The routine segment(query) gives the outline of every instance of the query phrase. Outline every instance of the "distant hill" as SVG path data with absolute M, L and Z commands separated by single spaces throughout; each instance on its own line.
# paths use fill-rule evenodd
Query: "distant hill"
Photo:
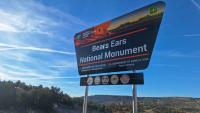
M 200 98 L 183 97 L 138 97 L 138 101 L 141 102 L 147 103 L 148 104 L 153 102 L 154 103 L 161 103 L 159 104 L 168 103 L 175 103 L 173 102 L 177 103 L 179 102 L 183 104 L 186 103 L 190 102 L 190 104 L 197 103 L 199 103 L 200 106 Z M 104 104 L 121 103 L 126 103 L 131 104 L 132 102 L 132 96 L 122 96 L 106 95 L 95 95 L 93 96 L 89 96 L 89 101 L 95 102 L 99 104 Z
M 0 81 L 0 113 L 82 113 L 82 109 L 83 97 L 79 97 L 73 98 L 68 95 L 63 93 L 59 88 L 55 87 L 47 88 L 49 87 L 43 87 L 42 85 L 38 86 L 27 85 L 19 81 L 18 82 L 4 81 Z M 139 113 L 200 113 L 200 98 L 172 97 L 139 97 L 138 102 Z M 94 96 L 89 96 L 88 109 L 88 113 L 132 113 L 132 106 L 131 102 L 132 98 L 129 96 L 119 96 L 99 95 Z
M 181 97 L 139 97 L 138 100 L 139 105 L 139 109 L 141 112 L 150 113 L 158 113 L 156 112 L 162 113 L 166 111 L 171 111 L 168 113 L 200 113 L 200 98 Z M 117 105 L 129 105 L 131 106 L 132 101 L 132 97 L 130 96 L 120 96 L 102 95 L 97 95 L 93 96 L 90 96 L 88 100 L 99 104 L 107 105 L 111 105 L 114 103 Z M 160 110 L 166 110 L 161 112 Z

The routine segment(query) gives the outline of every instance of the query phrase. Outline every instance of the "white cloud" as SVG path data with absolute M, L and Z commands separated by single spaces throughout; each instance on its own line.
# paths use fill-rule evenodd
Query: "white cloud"
M 54 68 L 67 68 L 65 69 L 71 68 L 69 69 L 73 68 L 76 68 L 77 67 L 77 63 L 74 61 L 75 62 L 69 61 L 71 62 L 67 61 L 63 61 L 63 63 L 56 63 L 59 65 L 52 65 L 47 67 Z
M 45 73 L 40 72 L 40 70 L 36 70 L 28 68 L 18 66 L 14 66 L 5 64 L 2 65 L 1 63 L 0 68 L 0 80 L 20 80 L 24 81 L 29 80 L 47 80 L 64 79 L 78 79 L 81 77 L 77 76 L 71 77 L 62 76 L 58 76 L 54 73 L 51 72 L 47 73 L 43 74 Z M 13 70 L 9 70 L 12 68 Z M 10 66 L 11 68 L 9 68 Z
M 0 70 L 1 74 L 0 72 L 1 79 L 3 78 L 5 80 L 10 80 L 8 79 L 17 80 L 23 79 L 21 80 L 27 79 L 38 78 L 42 78 L 52 76 L 56 76 L 50 73 L 48 74 L 50 75 L 41 74 L 41 72 L 39 72 L 36 70 L 28 69 L 23 66 L 14 66 L 15 69 L 10 70 L 12 69 L 8 67 L 10 66 L 8 65 L 1 64 L 0 66 Z
M 200 34 L 186 34 L 188 35 L 183 35 L 186 37 L 200 37 Z
M 2 10 L 0 10 L 0 17 L 1 15 L 0 22 L 0 31 L 3 32 L 9 32 L 20 33 L 24 32 L 31 33 L 46 34 L 47 35 L 51 34 L 51 33 L 47 31 L 47 27 L 50 27 L 53 22 L 50 20 L 46 20 L 43 18 L 37 18 L 31 17 L 26 14 L 28 12 L 14 12 L 16 11 L 10 12 Z M 49 22 L 51 23 L 46 27 L 44 25 L 44 21 Z M 42 20 L 39 20 L 40 19 Z
M 167 51 L 156 51 L 154 55 L 157 56 L 167 57 L 182 58 L 200 58 L 200 54 L 196 53 L 198 52 L 194 53 L 196 52 L 189 53 L 183 52 L 173 50 L 169 51 L 171 50 Z
M 74 26 L 84 26 L 86 25 L 83 21 L 76 17 L 66 12 L 63 12 L 53 7 L 46 6 L 39 1 L 31 0 L 2 0 L 0 3 L 0 60 L 0 79 L 7 80 L 21 80 L 28 83 L 42 83 L 42 81 L 54 81 L 55 83 L 63 79 L 76 79 L 80 78 L 76 76 L 75 77 L 65 76 L 66 72 L 65 67 L 66 69 L 70 68 L 70 71 L 76 67 L 76 63 L 72 60 L 71 60 L 75 53 L 73 47 L 72 48 L 73 39 L 66 39 L 66 34 L 70 34 L 72 27 L 74 30 Z M 67 44 L 67 40 L 71 41 Z M 46 38 L 40 38 L 44 36 Z M 66 29 L 66 33 L 64 32 Z
M 42 79 L 42 77 L 38 79 L 39 81 L 39 79 L 44 80 L 57 79 L 79 79 L 81 77 L 67 77 L 60 76 L 56 77 L 43 77 Z
M 16 31 L 15 27 L 8 25 L 9 24 L 0 23 L 0 31 L 11 32 L 17 32 L 17 29 Z
M 15 1 L 10 1 L 9 6 L 6 4 L 1 3 L 2 2 L 8 2 L 6 1 L 1 1 L 0 3 L 0 30 L 2 32 L 7 32 L 24 33 L 22 32 L 31 33 L 35 33 L 52 36 L 55 32 L 54 31 L 55 28 L 63 27 L 61 28 L 71 28 L 74 24 L 81 25 L 86 25 L 83 21 L 76 17 L 66 12 L 64 14 L 63 12 L 52 7 L 45 6 L 37 1 L 35 1 L 29 0 L 27 3 L 27 0 L 17 0 Z M 6 8 L 10 6 L 12 6 L 10 9 Z
M 196 0 L 192 0 L 190 1 L 194 4 L 192 5 L 195 5 L 196 8 L 200 10 L 200 5 Z
M 168 64 L 162 63 L 164 64 L 160 63 L 156 63 L 151 65 L 153 66 L 167 68 L 180 68 L 182 66 L 172 64 Z
M 15 48 L 0 48 L 1 53 L 3 51 L 15 50 L 13 49 Z
M 24 46 L 12 45 L 8 44 L 0 43 L 0 47 L 4 47 L 6 49 L 0 49 L 0 51 L 3 50 L 1 51 L 10 50 L 23 50 L 38 51 L 43 52 L 56 53 L 69 55 L 73 55 L 76 53 L 72 52 L 70 52 L 55 50 L 47 48 L 41 48 L 29 46 L 25 46 L 24 48 Z

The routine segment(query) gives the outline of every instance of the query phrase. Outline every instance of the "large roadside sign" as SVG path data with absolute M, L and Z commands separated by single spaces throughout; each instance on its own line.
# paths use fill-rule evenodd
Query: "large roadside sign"
M 159 28 L 163 15 L 165 6 L 164 2 L 159 1 L 155 3 L 134 11 L 114 19 L 103 23 L 75 34 L 74 38 L 77 61 L 78 69 L 80 75 L 101 73 L 122 71 L 135 70 L 142 70 L 148 67 L 157 35 Z

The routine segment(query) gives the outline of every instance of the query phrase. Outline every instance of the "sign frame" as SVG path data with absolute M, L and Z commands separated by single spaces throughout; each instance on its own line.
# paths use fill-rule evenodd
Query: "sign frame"
M 78 71 L 80 75 L 93 74 L 112 72 L 124 71 L 135 70 L 143 70 L 147 68 L 149 64 L 155 43 L 158 32 L 162 19 L 164 13 L 165 3 L 161 1 L 157 2 L 124 15 L 90 28 L 75 34 L 74 38 L 76 54 L 77 59 Z

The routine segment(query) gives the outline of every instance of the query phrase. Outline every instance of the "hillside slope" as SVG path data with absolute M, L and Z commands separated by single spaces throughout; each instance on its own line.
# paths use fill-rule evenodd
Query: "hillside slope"
M 170 113 L 174 112 L 175 113 L 200 113 L 200 98 L 181 97 L 139 97 L 138 99 L 139 107 L 139 111 L 147 113 L 153 113 L 162 112 L 162 113 L 166 111 L 166 112 L 169 111 Z M 130 96 L 119 96 L 101 95 L 97 95 L 93 96 L 90 96 L 88 100 L 99 104 L 108 105 L 113 105 L 113 103 L 114 103 L 119 106 L 128 105 L 126 106 L 131 106 L 132 101 L 132 97 Z M 129 108 L 130 110 L 132 109 L 130 108 Z
M 79 97 L 73 98 L 68 95 L 63 93 L 59 88 L 55 87 L 47 88 L 49 87 L 43 87 L 42 85 L 38 86 L 33 86 L 24 84 L 19 81 L 15 83 L 8 81 L 0 81 L 0 113 L 82 113 L 82 109 L 83 97 Z M 138 103 L 139 113 L 200 113 L 200 99 L 198 98 L 171 97 L 138 97 Z M 132 106 L 131 102 L 132 98 L 129 96 L 119 96 L 99 95 L 94 96 L 89 96 L 88 103 L 88 113 L 132 113 Z

